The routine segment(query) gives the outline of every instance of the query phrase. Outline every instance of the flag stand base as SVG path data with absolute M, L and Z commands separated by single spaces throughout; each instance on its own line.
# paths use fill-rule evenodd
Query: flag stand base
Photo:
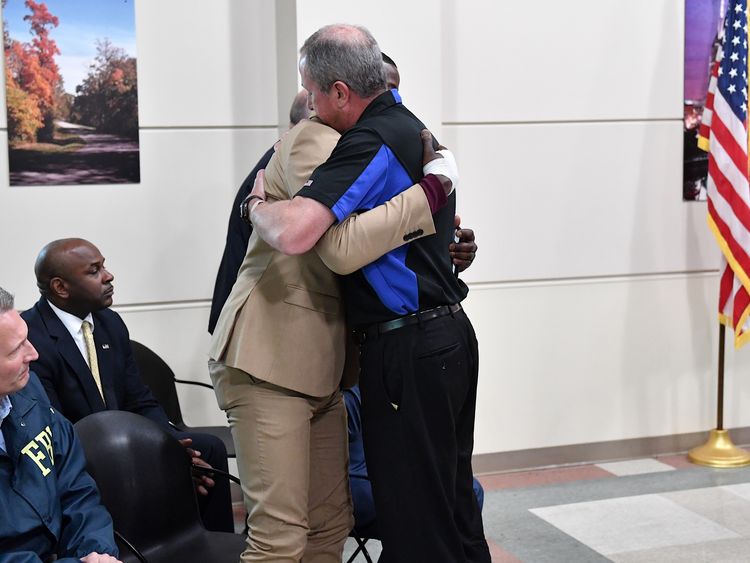
M 710 431 L 710 435 L 708 440 L 705 444 L 691 449 L 688 453 L 688 457 L 690 461 L 697 464 L 711 467 L 722 468 L 742 467 L 750 465 L 750 453 L 743 449 L 736 447 L 732 442 L 727 430 L 721 430 L 715 429 Z

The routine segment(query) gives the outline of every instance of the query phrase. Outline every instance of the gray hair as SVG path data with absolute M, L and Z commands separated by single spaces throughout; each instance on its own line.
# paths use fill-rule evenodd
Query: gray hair
M 305 90 L 301 90 L 295 97 L 290 108 L 289 120 L 291 125 L 295 125 L 305 119 L 309 118 L 310 112 L 308 106 L 308 95 Z
M 333 24 L 321 28 L 306 40 L 300 51 L 302 59 L 300 64 L 304 66 L 307 74 L 325 94 L 329 91 L 334 82 L 341 81 L 347 84 L 352 91 L 364 99 L 380 93 L 386 89 L 385 77 L 380 49 L 372 34 L 365 27 L 345 24 Z
M 14 296 L 10 293 L 1 287 L 0 288 L 0 315 L 14 309 Z

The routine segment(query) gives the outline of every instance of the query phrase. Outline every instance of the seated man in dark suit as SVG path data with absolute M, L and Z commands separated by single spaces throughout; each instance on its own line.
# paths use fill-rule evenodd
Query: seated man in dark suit
M 165 412 L 142 381 L 132 353 L 128 330 L 119 315 L 109 309 L 113 296 L 112 276 L 104 266 L 104 258 L 94 245 L 82 239 L 62 239 L 50 243 L 42 249 L 34 266 L 41 298 L 32 308 L 22 314 L 29 327 L 29 340 L 40 353 L 39 359 L 32 363 L 32 370 L 38 374 L 53 406 L 73 422 L 95 412 L 106 410 L 123 410 L 142 415 L 158 423 L 179 439 L 197 464 L 227 471 L 227 456 L 225 446 L 219 438 L 206 434 L 180 432 L 171 427 Z M 204 524 L 209 530 L 233 532 L 233 521 L 228 481 L 222 479 L 215 481 L 205 476 L 196 478 L 196 488 Z
M 0 515 L 0 562 L 39 563 L 43 561 L 98 563 L 118 563 L 111 518 L 101 503 L 94 481 L 86 471 L 84 453 L 69 421 L 52 408 L 39 380 L 30 370 L 30 364 L 39 356 L 27 338 L 27 327 L 14 308 L 13 296 L 0 287 Z

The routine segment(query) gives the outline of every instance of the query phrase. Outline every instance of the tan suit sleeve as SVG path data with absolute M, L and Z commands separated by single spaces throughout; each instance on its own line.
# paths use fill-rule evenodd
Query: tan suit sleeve
M 350 274 L 407 242 L 436 233 L 428 201 L 420 185 L 416 184 L 385 203 L 361 214 L 351 215 L 341 222 L 329 228 L 316 245 L 315 250 L 328 268 L 339 274 Z
M 284 185 L 284 172 L 282 168 L 278 152 L 274 152 L 265 169 L 265 194 L 267 199 L 276 200 L 285 200 L 289 199 L 286 188 Z
M 352 215 L 328 230 L 316 245 L 315 250 L 328 268 L 339 274 L 347 274 L 357 270 L 408 241 L 430 235 L 436 232 L 426 195 L 419 185 L 415 185 L 380 206 L 359 215 Z M 283 175 L 283 184 L 289 199 L 293 198 L 309 178 L 314 170 L 329 157 L 340 136 L 335 130 L 315 120 L 309 120 L 300 123 L 282 139 L 268 167 Z
M 340 136 L 335 130 L 318 122 L 309 120 L 299 124 L 300 130 L 295 132 L 291 143 L 285 143 L 283 138 L 278 152 L 282 153 L 285 178 L 285 185 L 288 191 L 289 199 L 292 199 L 308 180 L 314 170 L 328 159 Z

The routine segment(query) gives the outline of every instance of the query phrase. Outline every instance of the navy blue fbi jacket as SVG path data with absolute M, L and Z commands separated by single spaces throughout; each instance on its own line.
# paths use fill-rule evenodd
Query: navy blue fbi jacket
M 117 556 L 118 551 L 114 542 L 111 517 L 101 504 L 94 481 L 85 470 L 84 453 L 69 421 L 51 407 L 46 393 L 33 371 L 25 388 L 10 396 L 12 409 L 1 425 L 8 453 L 0 451 L 0 562 L 20 563 L 46 561 L 56 554 L 58 562 L 74 562 L 93 551 Z
M 344 133 L 327 161 L 314 171 L 309 181 L 298 194 L 321 202 L 332 210 L 338 222 L 354 211 L 368 210 L 389 200 L 422 179 L 422 144 L 419 132 L 426 127 L 402 103 L 398 91 L 394 89 L 382 94 L 372 101 L 353 128 Z M 349 323 L 354 327 L 388 320 L 417 311 L 462 301 L 468 293 L 466 285 L 453 274 L 448 248 L 454 237 L 455 191 L 446 204 L 433 216 L 437 231 L 436 235 L 408 242 L 354 273 L 344 277 L 343 286 Z

